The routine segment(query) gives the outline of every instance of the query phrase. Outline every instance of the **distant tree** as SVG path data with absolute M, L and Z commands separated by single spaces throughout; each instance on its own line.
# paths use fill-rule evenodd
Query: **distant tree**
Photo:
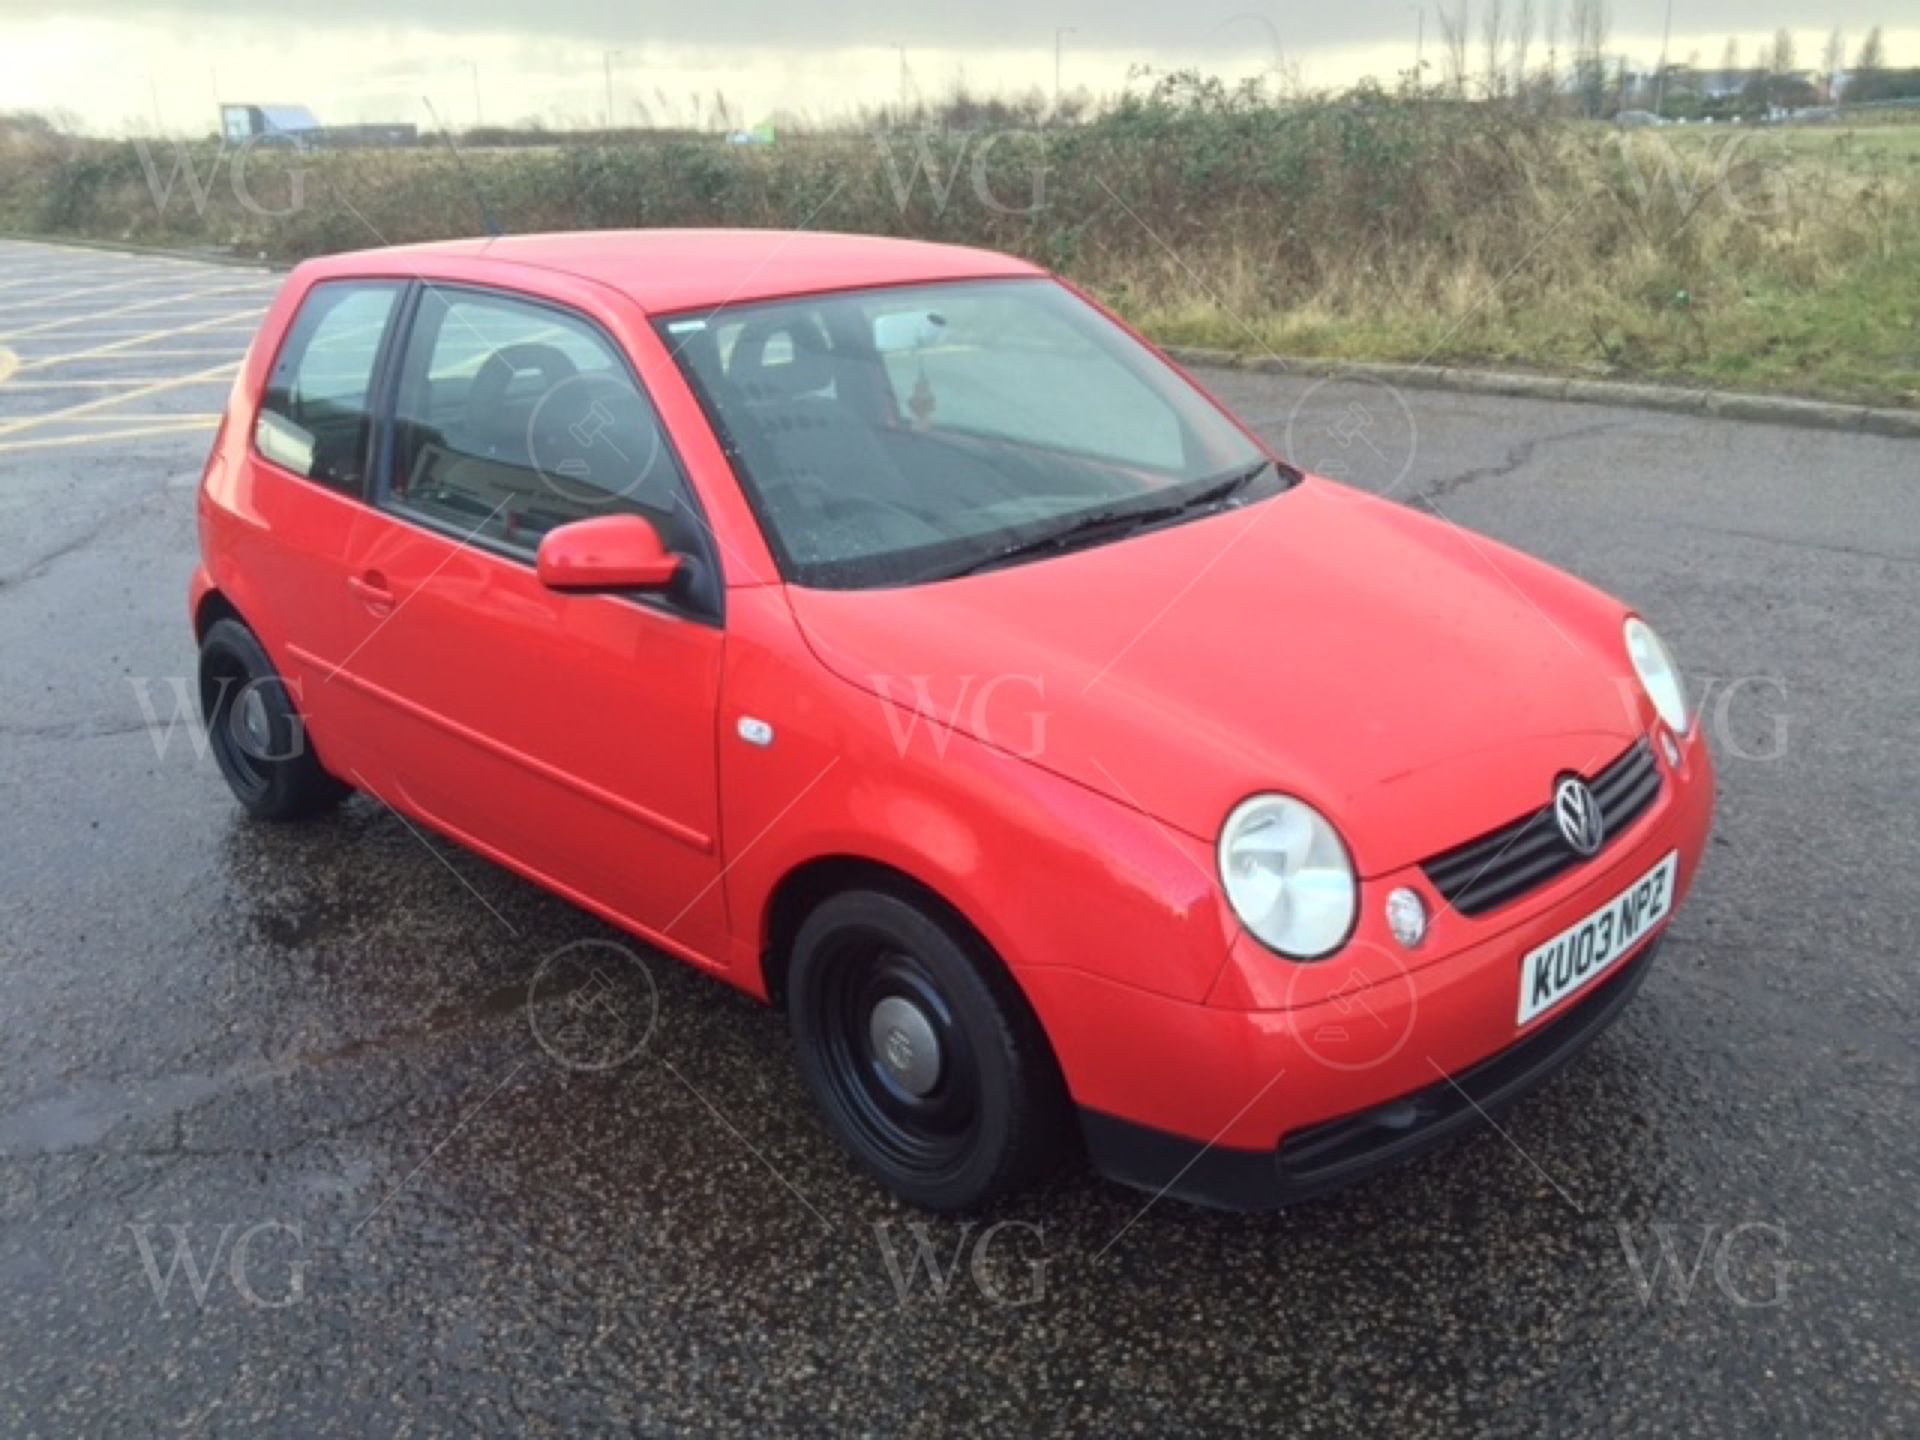
M 1559 86 L 1558 52 L 1561 33 L 1561 0 L 1548 0 L 1543 20 L 1543 39 L 1547 51 L 1546 74 L 1546 86 L 1549 102 L 1557 93 Z
M 1483 65 L 1483 82 L 1489 98 L 1498 98 L 1505 90 L 1502 55 L 1505 38 L 1505 19 L 1504 0 L 1488 0 L 1482 15 L 1481 32 L 1484 58 Z
M 1528 61 L 1535 25 L 1535 0 L 1517 0 L 1511 39 L 1513 87 L 1516 94 L 1524 97 L 1529 87 Z
M 1741 68 L 1741 50 L 1739 38 L 1731 35 L 1727 40 L 1721 56 L 1720 67 L 1723 76 L 1730 76 Z
M 1796 49 L 1794 40 L 1790 31 L 1783 27 L 1776 31 L 1767 54 L 1766 67 L 1770 74 L 1777 76 L 1790 75 L 1796 68 Z
M 1606 49 L 1611 20 L 1609 0 L 1570 0 L 1569 22 L 1574 50 L 1574 83 L 1584 111 L 1589 116 L 1601 115 L 1606 96 L 1607 78 Z
M 1871 74 L 1885 68 L 1885 52 L 1881 26 L 1876 25 L 1869 32 L 1860 48 L 1853 69 L 1863 75 Z
M 1743 88 L 1742 95 L 1750 104 L 1763 108 L 1772 107 L 1799 109 L 1813 106 L 1819 102 L 1820 92 L 1810 83 L 1797 75 L 1769 73 L 1752 77 Z
M 1442 40 L 1445 83 L 1457 97 L 1464 97 L 1467 72 L 1467 51 L 1471 27 L 1471 0 L 1459 0 L 1451 14 L 1443 4 L 1436 9 Z
M 1836 26 L 1831 31 L 1823 51 L 1822 63 L 1827 103 L 1832 104 L 1837 98 L 1837 76 L 1844 66 L 1845 48 L 1845 37 L 1841 28 Z

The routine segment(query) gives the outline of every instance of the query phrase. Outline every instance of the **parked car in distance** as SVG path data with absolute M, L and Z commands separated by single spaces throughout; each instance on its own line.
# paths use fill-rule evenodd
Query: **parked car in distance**
M 670 231 L 518 237 L 336 255 L 294 269 L 247 356 L 198 492 L 202 555 L 189 598 L 213 753 L 242 806 L 264 819 L 313 815 L 357 789 L 702 970 L 787 1010 L 800 1067 L 827 1123 L 864 1167 L 908 1201 L 946 1211 L 991 1204 L 1078 1143 L 1107 1176 L 1202 1203 L 1261 1208 L 1321 1193 L 1446 1139 L 1533 1086 L 1599 1031 L 1631 996 L 1699 865 L 1712 819 L 1713 768 L 1672 658 L 1644 619 L 1575 578 L 1439 520 L 1291 468 L 1168 361 L 1073 287 L 1020 260 L 973 250 L 847 235 Z

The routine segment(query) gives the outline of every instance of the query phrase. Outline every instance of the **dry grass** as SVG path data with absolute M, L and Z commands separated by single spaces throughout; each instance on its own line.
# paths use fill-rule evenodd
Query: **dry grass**
M 467 161 L 509 231 L 636 225 L 796 225 L 938 238 L 1024 253 L 1083 282 L 1159 338 L 1249 351 L 1505 366 L 1732 384 L 1909 404 L 1920 402 L 1920 126 L 1860 131 L 1614 130 L 1506 110 L 1368 93 L 1287 106 L 1188 77 L 1075 128 L 921 136 L 844 134 L 749 148 L 696 139 L 471 151 Z M 0 229 L 295 256 L 475 232 L 482 227 L 470 186 L 443 149 L 291 154 L 264 147 L 241 159 L 204 146 L 192 155 L 206 203 L 175 172 L 180 154 L 0 131 Z

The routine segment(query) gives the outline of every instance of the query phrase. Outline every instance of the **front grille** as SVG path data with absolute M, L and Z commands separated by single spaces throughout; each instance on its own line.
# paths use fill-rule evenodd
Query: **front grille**
M 1481 915 L 1521 896 L 1579 863 L 1583 858 L 1564 840 L 1549 803 L 1534 813 L 1423 862 L 1423 872 L 1451 907 L 1468 916 Z M 1603 818 L 1604 845 L 1622 832 L 1655 800 L 1662 778 L 1649 741 L 1642 739 L 1587 781 Z

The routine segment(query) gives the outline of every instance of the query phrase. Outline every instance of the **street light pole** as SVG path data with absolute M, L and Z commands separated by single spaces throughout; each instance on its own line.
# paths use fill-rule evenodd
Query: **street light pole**
M 477 61 L 467 59 L 466 64 L 471 71 L 473 91 L 475 125 L 478 129 L 483 123 L 481 92 L 479 69 Z
M 1057 119 L 1060 109 L 1062 86 L 1062 65 L 1063 41 L 1065 36 L 1077 33 L 1077 27 L 1057 27 L 1055 33 L 1054 98 L 1054 111 Z
M 603 51 L 603 65 L 605 85 L 605 122 L 606 128 L 610 133 L 614 127 L 613 74 L 613 62 L 620 52 L 612 49 Z

